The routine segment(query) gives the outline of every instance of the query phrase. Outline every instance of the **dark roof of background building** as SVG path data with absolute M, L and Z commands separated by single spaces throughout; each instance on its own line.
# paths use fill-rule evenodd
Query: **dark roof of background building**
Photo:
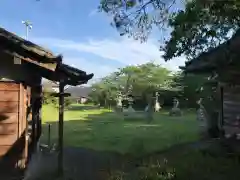
M 239 48 L 240 46 L 240 29 L 238 29 L 234 35 L 230 39 L 216 47 L 211 49 L 207 52 L 202 53 L 196 58 L 189 61 L 185 63 L 185 67 L 179 67 L 182 69 L 186 72 L 210 72 L 215 69 L 219 67 L 223 68 L 227 65 L 233 63 L 235 63 L 238 58 L 240 54 Z
M 88 98 L 89 94 L 91 93 L 92 89 L 91 87 L 77 86 L 75 87 L 69 87 L 68 90 L 67 88 L 65 92 L 68 93 L 70 93 L 72 98 L 76 98 L 83 97 Z

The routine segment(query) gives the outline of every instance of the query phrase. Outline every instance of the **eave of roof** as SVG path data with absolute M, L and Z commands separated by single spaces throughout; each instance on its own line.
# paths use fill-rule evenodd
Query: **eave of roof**
M 10 52 L 16 53 L 20 56 L 25 57 L 29 57 L 39 61 L 53 63 L 57 63 L 62 61 L 61 57 L 59 56 L 54 56 L 52 52 L 41 47 L 16 35 L 2 28 L 0 28 L 0 48 L 3 50 L 7 50 Z
M 88 81 L 89 80 L 93 78 L 94 74 L 88 74 L 84 71 L 78 69 L 65 64 L 61 64 L 57 69 L 56 71 L 60 73 L 62 73 L 66 75 L 67 79 L 66 78 L 66 83 L 68 83 L 70 85 L 76 85 L 74 86 L 87 83 Z
M 14 57 L 18 57 L 30 63 L 39 75 L 53 81 L 58 81 L 63 80 L 65 84 L 73 85 L 74 86 L 87 83 L 93 76 L 93 74 L 86 74 L 86 72 L 62 63 L 62 56 L 56 56 L 51 52 L 41 47 L 14 34 L 9 32 L 2 28 L 0 28 L 0 50 L 6 53 L 13 55 Z M 51 68 L 47 67 L 49 62 L 52 66 Z
M 240 42 L 240 28 L 233 36 L 233 37 L 217 47 L 210 50 L 201 54 L 196 58 L 189 61 L 185 63 L 185 67 L 179 67 L 182 69 L 187 73 L 200 73 L 209 72 L 217 69 L 218 68 L 223 68 L 228 64 L 232 63 L 231 60 L 236 59 L 231 57 L 235 56 L 233 55 L 240 56 L 240 50 L 239 52 Z
M 54 72 L 43 68 L 40 68 L 40 69 L 39 73 L 44 77 L 52 81 L 58 81 L 58 83 L 61 79 L 66 85 L 70 85 L 75 86 L 87 83 L 94 75 L 95 74 L 88 74 L 84 71 L 72 67 L 65 64 L 59 64 Z

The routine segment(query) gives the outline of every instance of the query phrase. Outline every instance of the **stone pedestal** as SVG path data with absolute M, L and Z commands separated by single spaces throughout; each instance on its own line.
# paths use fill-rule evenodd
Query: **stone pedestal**
M 208 126 L 207 119 L 204 112 L 202 108 L 199 108 L 197 111 L 197 119 L 200 133 L 203 134 L 207 133 L 208 130 Z
M 181 110 L 179 109 L 181 108 L 174 108 L 176 107 L 172 108 L 170 112 L 169 113 L 170 116 L 181 116 L 182 114 Z
M 154 111 L 156 112 L 160 112 L 158 111 L 162 108 L 161 107 L 158 101 L 159 99 L 159 93 L 157 92 L 156 91 L 155 98 Z
M 159 111 L 161 108 L 160 104 L 158 103 L 160 102 L 156 102 L 155 105 L 154 110 L 155 108 L 155 112 L 159 112 Z
M 118 113 L 123 111 L 122 102 L 122 97 L 120 96 L 119 95 L 117 99 L 116 112 L 118 112 Z
M 118 105 L 115 109 L 115 110 L 117 113 L 121 113 L 123 110 L 123 108 L 119 106 Z
M 182 113 L 179 107 L 177 106 L 179 106 L 179 102 L 177 98 L 174 98 L 173 103 L 173 107 L 169 113 L 170 116 L 181 116 L 182 114 Z
M 128 106 L 127 110 L 129 113 L 135 112 L 135 111 L 132 106 L 133 105 L 129 105 L 129 108 Z

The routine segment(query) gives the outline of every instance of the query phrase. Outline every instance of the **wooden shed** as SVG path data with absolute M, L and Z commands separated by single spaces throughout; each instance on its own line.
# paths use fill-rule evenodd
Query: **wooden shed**
M 181 67 L 186 73 L 203 74 L 210 75 L 211 78 L 208 80 L 216 84 L 218 91 L 218 96 L 221 102 L 218 107 L 219 117 L 219 128 L 225 132 L 225 135 L 229 136 L 233 135 L 240 134 L 240 60 L 240 53 L 239 49 L 240 45 L 240 28 L 229 40 L 215 48 L 213 48 L 209 51 L 201 54 L 196 58 L 186 63 L 185 67 Z
M 93 74 L 85 74 L 87 73 L 62 63 L 62 56 L 55 56 L 49 51 L 44 49 L 9 32 L 2 28 L 0 28 L 0 109 L 0 179 L 9 176 L 17 175 L 25 168 L 30 157 L 36 146 L 41 134 L 41 113 L 42 91 L 42 86 L 41 82 L 43 77 L 53 81 L 58 81 L 62 83 L 62 89 L 67 84 L 75 86 L 76 85 L 87 83 L 87 81 L 93 77 Z M 62 98 L 60 102 L 64 102 Z

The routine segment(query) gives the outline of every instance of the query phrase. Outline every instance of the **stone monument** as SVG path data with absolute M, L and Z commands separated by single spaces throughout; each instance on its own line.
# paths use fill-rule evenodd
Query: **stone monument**
M 156 92 L 155 98 L 156 96 L 155 103 L 155 107 L 154 108 L 155 112 L 160 112 L 158 111 L 162 108 L 161 107 L 159 103 L 159 98 L 158 100 L 159 96 L 158 92 Z
M 145 112 L 148 123 L 150 123 L 153 119 L 153 117 L 155 109 L 155 101 L 156 103 L 155 98 L 156 97 L 150 96 L 147 98 L 148 104 L 145 109 Z
M 119 94 L 116 100 L 116 111 L 118 112 L 122 112 L 123 108 L 122 105 L 122 98 L 121 94 Z
M 128 106 L 127 108 L 123 108 L 123 113 L 125 121 L 126 120 L 132 120 L 130 121 L 135 120 L 139 120 L 137 119 L 142 118 L 142 114 L 137 111 L 134 110 L 132 106 L 133 104 L 134 99 L 133 98 L 130 94 L 128 97 Z
M 135 112 L 135 111 L 132 106 L 133 104 L 134 99 L 132 98 L 134 97 L 130 96 L 128 98 L 128 106 L 127 111 L 130 112 Z
M 182 113 L 179 107 L 179 102 L 177 98 L 175 97 L 173 100 L 173 107 L 169 113 L 170 116 L 181 116 L 182 114 Z
M 199 106 L 198 110 L 197 111 L 197 119 L 200 132 L 201 135 L 203 136 L 207 136 L 207 133 L 209 125 L 207 120 L 207 116 L 206 111 L 202 103 L 202 98 L 199 98 L 201 99 L 197 101 L 197 103 Z

